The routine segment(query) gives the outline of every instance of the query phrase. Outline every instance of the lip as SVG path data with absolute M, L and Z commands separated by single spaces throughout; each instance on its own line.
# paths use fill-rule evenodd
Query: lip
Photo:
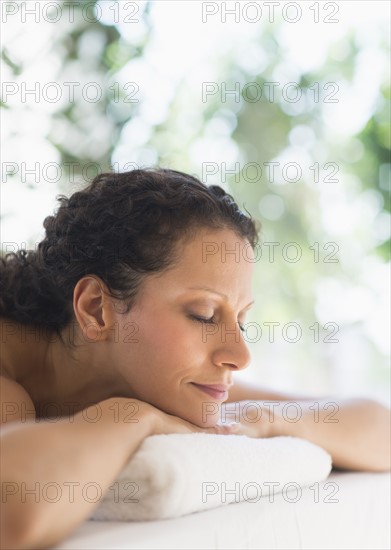
M 210 385 L 202 385 L 194 383 L 191 383 L 200 390 L 206 393 L 216 399 L 223 400 L 225 400 L 228 396 L 228 389 L 232 386 L 222 384 Z

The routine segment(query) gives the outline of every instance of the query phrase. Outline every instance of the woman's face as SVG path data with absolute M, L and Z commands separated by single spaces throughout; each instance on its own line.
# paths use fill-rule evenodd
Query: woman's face
M 245 324 L 245 316 L 253 300 L 251 288 L 254 265 L 254 253 L 249 243 L 240 239 L 231 230 L 209 231 L 203 230 L 184 246 L 180 263 L 174 268 L 160 275 L 149 277 L 142 289 L 138 304 L 125 316 L 120 314 L 119 341 L 115 345 L 116 364 L 122 378 L 128 382 L 131 396 L 149 403 L 166 412 L 183 418 L 197 425 L 206 427 L 213 426 L 220 417 L 220 406 L 227 397 L 213 397 L 198 388 L 192 383 L 204 385 L 219 384 L 232 385 L 234 372 L 247 367 L 250 361 L 250 356 L 239 325 Z M 214 318 L 216 324 L 204 324 L 191 317 L 197 316 L 207 319 Z M 226 295 L 227 300 L 215 293 L 193 288 L 198 286 L 209 288 Z

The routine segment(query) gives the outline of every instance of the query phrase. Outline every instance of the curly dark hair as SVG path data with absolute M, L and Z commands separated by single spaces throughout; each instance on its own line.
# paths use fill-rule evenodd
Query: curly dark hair
M 56 195 L 60 205 L 53 215 L 46 217 L 43 224 L 47 234 L 35 250 L 19 250 L 0 257 L 0 315 L 22 323 L 30 324 L 54 331 L 61 337 L 61 330 L 74 320 L 73 303 L 73 291 L 78 280 L 88 274 L 95 274 L 103 280 L 112 296 L 124 302 L 127 313 L 133 305 L 145 277 L 149 274 L 166 271 L 178 261 L 177 245 L 191 237 L 197 229 L 231 229 L 240 237 L 248 240 L 254 250 L 258 243 L 260 223 L 241 211 L 232 196 L 216 185 L 207 186 L 195 177 L 182 172 L 158 167 L 134 170 L 122 173 L 101 173 L 83 190 L 75 192 L 69 197 Z

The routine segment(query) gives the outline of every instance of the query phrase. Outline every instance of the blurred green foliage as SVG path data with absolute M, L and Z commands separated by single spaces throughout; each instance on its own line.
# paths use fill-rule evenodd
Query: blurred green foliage
M 368 198 L 380 204 L 377 217 L 390 211 L 390 87 L 385 74 L 373 108 L 362 127 L 345 140 L 331 130 L 328 123 L 330 104 L 314 100 L 314 83 L 319 83 L 320 91 L 325 83 L 332 81 L 348 88 L 356 79 L 362 46 L 359 35 L 353 30 L 331 46 L 322 67 L 304 73 L 297 68 L 298 82 L 303 92 L 304 105 L 286 102 L 278 92 L 275 101 L 268 101 L 266 94 L 257 102 L 243 96 L 243 85 L 254 82 L 264 91 L 289 62 L 278 38 L 278 25 L 266 25 L 259 34 L 257 46 L 266 60 L 262 71 L 252 71 L 231 52 L 221 56 L 215 74 L 216 83 L 225 82 L 230 90 L 239 82 L 242 88 L 240 103 L 229 97 L 224 102 L 219 92 L 206 101 L 201 101 L 200 89 L 193 89 L 184 79 L 180 80 L 169 103 L 165 120 L 152 125 L 146 146 L 156 153 L 156 163 L 201 176 L 204 167 L 190 155 L 195 145 L 207 137 L 206 130 L 212 122 L 223 123 L 231 129 L 225 137 L 238 150 L 239 170 L 222 182 L 239 203 L 263 224 L 261 243 L 277 242 L 275 260 L 271 263 L 268 249 L 263 248 L 261 261 L 257 263 L 257 305 L 252 316 L 261 320 L 276 318 L 284 322 L 295 319 L 310 327 L 319 317 L 319 281 L 332 279 L 358 287 L 370 287 L 360 271 L 369 258 L 377 258 L 383 262 L 390 259 L 390 240 L 373 233 L 373 227 L 346 220 L 346 227 L 338 233 L 330 230 L 330 216 L 334 215 L 331 202 L 342 200 L 356 208 Z M 91 23 L 83 18 L 81 2 L 74 2 L 75 23 L 58 22 L 51 46 L 61 60 L 57 73 L 59 81 L 69 77 L 99 81 L 105 93 L 98 103 L 75 102 L 62 105 L 52 114 L 50 131 L 46 137 L 59 153 L 62 164 L 77 163 L 76 179 L 84 177 L 82 167 L 93 161 L 104 171 L 109 170 L 128 123 L 134 119 L 143 117 L 143 93 L 136 103 L 123 103 L 125 91 L 120 87 L 118 99 L 113 92 L 113 86 L 122 70 L 128 82 L 136 80 L 129 62 L 137 60 L 147 63 L 145 55 L 155 31 L 150 15 L 154 2 L 148 1 L 138 15 L 146 30 L 143 37 L 133 42 L 129 36 L 125 39 L 119 26 L 107 24 L 100 20 Z M 302 178 L 294 182 L 267 179 L 265 163 L 295 157 L 299 147 L 307 161 Z M 1 53 L 2 61 L 16 78 L 24 71 L 23 63 L 6 44 Z M 371 348 L 373 367 L 380 379 L 384 373 L 384 356 L 362 327 L 362 333 Z M 284 260 L 281 256 L 282 246 L 294 242 L 302 249 L 302 258 L 297 263 Z M 309 341 L 297 359 L 309 355 L 307 366 L 313 356 L 327 364 L 328 354 L 318 347 L 316 351 Z M 134 163 L 137 147 L 125 139 L 120 157 L 126 162 Z M 257 182 L 243 172 L 245 164 L 260 165 L 264 172 Z M 282 211 L 264 220 L 261 203 L 264 198 Z M 328 162 L 338 166 L 337 183 L 328 181 L 326 177 L 331 171 L 323 168 Z M 325 257 L 333 250 L 326 246 L 330 241 L 338 246 L 337 262 L 324 262 Z M 59 184 L 61 192 L 70 193 L 69 177 Z M 314 163 L 319 163 L 320 171 L 319 181 L 314 181 Z M 227 168 L 233 169 L 237 160 L 226 157 Z M 345 324 L 352 327 L 365 321 L 359 318 Z M 156 76 L 155 91 L 159 102 L 159 76 Z M 341 214 L 335 209 L 335 222 L 341 224 Z M 351 96 L 341 94 L 338 101 L 350 101 Z M 321 259 L 314 262 L 316 245 Z M 218 161 L 205 155 L 204 162 Z M 383 51 L 387 53 L 388 43 L 384 40 Z

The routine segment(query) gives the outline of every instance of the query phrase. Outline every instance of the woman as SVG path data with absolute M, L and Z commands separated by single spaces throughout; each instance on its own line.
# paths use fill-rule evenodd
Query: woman
M 250 357 L 242 334 L 246 314 L 253 302 L 251 288 L 259 226 L 240 211 L 233 198 L 216 185 L 208 187 L 190 175 L 168 169 L 147 169 L 118 174 L 100 174 L 87 188 L 68 197 L 60 196 L 60 206 L 55 215 L 44 219 L 46 234 L 35 252 L 20 251 L 1 260 L 0 310 L 3 348 L 1 363 L 2 435 L 2 476 L 6 493 L 2 507 L 3 548 L 38 548 L 56 544 L 90 514 L 94 505 L 83 498 L 82 486 L 93 479 L 105 491 L 147 435 L 199 432 L 267 437 L 286 434 L 304 437 L 325 447 L 332 455 L 335 466 L 386 470 L 386 408 L 371 400 L 351 400 L 338 409 L 337 424 L 325 425 L 323 409 L 315 422 L 309 400 L 301 399 L 305 410 L 298 423 L 285 418 L 279 401 L 271 409 L 263 400 L 287 400 L 286 396 L 232 382 L 234 373 L 249 366 Z M 39 492 L 50 480 L 65 489 L 56 503 L 26 497 L 23 487 L 37 486 Z M 242 414 L 245 400 L 259 400 L 259 412 Z M 368 424 L 368 414 L 372 414 L 371 427 L 365 435 L 374 448 L 366 452 L 361 423 Z M 239 406 L 227 412 L 223 403 L 234 402 Z M 363 447 L 360 457 L 352 450 L 357 442 Z M 72 495 L 64 488 L 74 483 Z M 232 429 L 223 420 L 238 423 Z

